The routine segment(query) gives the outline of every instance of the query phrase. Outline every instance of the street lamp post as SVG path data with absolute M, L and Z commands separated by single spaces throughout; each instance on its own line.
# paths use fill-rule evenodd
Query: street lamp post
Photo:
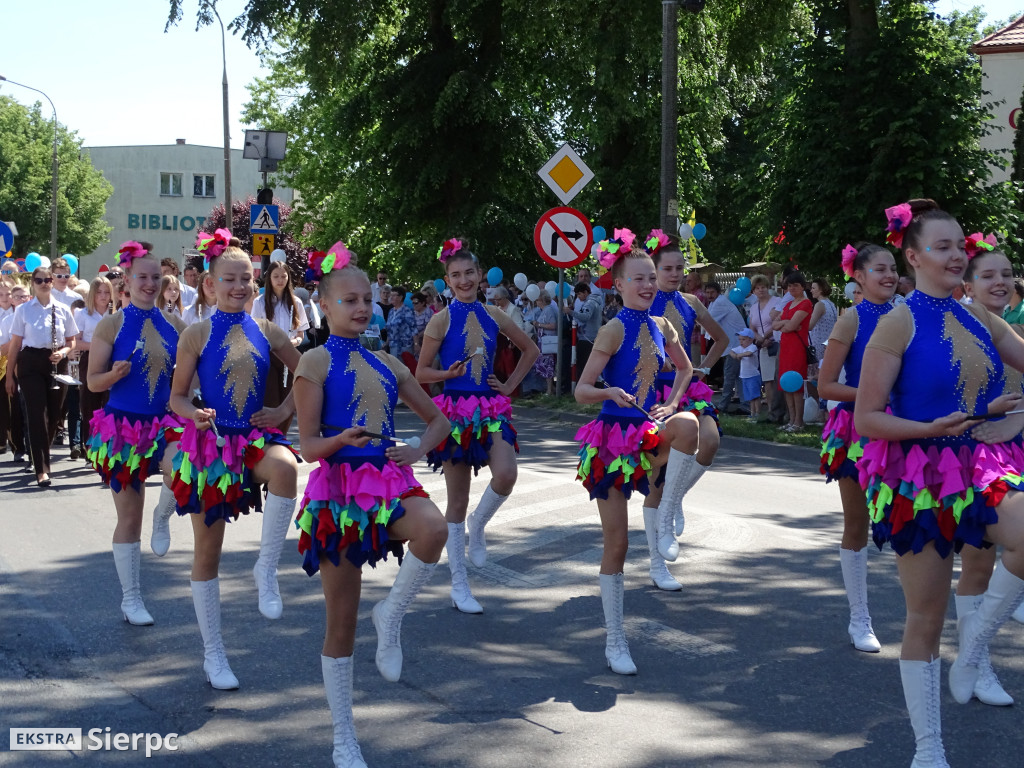
M 677 105 L 678 71 L 678 0 L 663 0 L 662 106 L 661 163 L 661 190 L 660 211 L 661 227 L 665 232 L 672 233 L 676 232 L 676 218 L 677 214 L 676 189 Z M 675 202 L 676 211 L 670 210 Z
M 223 66 L 222 87 L 223 109 L 224 155 L 224 196 L 226 228 L 230 231 L 232 227 L 231 176 L 230 134 L 229 117 L 228 82 L 226 64 L 226 46 L 225 27 L 216 8 L 216 0 L 210 3 L 210 7 L 220 24 L 222 35 L 222 52 Z
M 24 84 L 9 80 L 0 74 L 0 81 L 6 82 L 22 87 L 40 94 L 47 99 L 53 111 L 54 135 L 52 152 L 51 209 L 51 238 L 50 255 L 51 261 L 57 258 L 57 210 L 58 188 L 58 145 L 59 131 L 55 106 L 49 96 L 44 92 L 38 89 Z

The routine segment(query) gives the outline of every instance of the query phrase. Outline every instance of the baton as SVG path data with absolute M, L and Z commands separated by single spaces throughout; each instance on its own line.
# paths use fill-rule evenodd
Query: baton
M 135 354 L 144 348 L 145 344 L 144 340 L 139 339 L 136 343 L 132 351 L 126 359 L 127 361 L 131 361 Z
M 650 413 L 637 403 L 635 399 L 628 404 L 630 405 L 641 413 L 659 429 L 664 426 L 665 422 L 655 419 Z M 599 385 L 596 386 L 601 389 L 608 389 L 607 382 L 603 382 Z
M 459 362 L 459 365 L 463 365 L 470 361 L 475 356 L 483 355 L 485 351 L 483 347 L 477 347 L 474 353 L 465 358 Z
M 218 448 L 223 447 L 226 441 L 225 438 L 220 435 L 216 427 L 215 422 L 212 417 L 209 421 L 211 430 L 216 438 L 216 444 Z
M 966 421 L 979 421 L 996 419 L 1004 416 L 1020 414 L 1024 413 L 1024 409 L 1018 409 L 1000 413 L 980 413 L 967 416 Z
M 366 436 L 375 439 L 399 443 L 403 443 L 417 449 L 421 443 L 420 437 L 415 436 L 405 439 L 364 430 L 361 436 Z M 338 432 L 342 432 L 346 429 L 325 423 L 321 425 L 321 430 L 333 430 Z

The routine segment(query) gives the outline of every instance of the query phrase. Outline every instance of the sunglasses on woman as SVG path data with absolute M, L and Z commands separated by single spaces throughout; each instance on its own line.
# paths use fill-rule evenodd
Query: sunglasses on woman
M 33 278 L 33 282 L 38 285 L 46 284 L 50 284 L 53 282 L 53 278 L 49 277 L 45 278 L 36 277 Z
M 115 271 L 108 271 L 105 276 L 109 279 L 120 279 L 124 277 L 124 273 Z

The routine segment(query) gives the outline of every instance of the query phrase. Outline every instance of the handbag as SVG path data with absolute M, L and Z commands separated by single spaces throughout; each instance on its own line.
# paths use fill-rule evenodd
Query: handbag
M 812 347 L 804 343 L 802 337 L 800 340 L 803 345 L 805 349 L 806 361 L 808 365 L 816 365 L 818 361 L 817 358 L 816 350 Z
M 769 356 L 774 357 L 778 355 L 780 346 L 779 342 L 773 338 L 769 345 L 765 348 Z
M 550 336 L 543 336 L 540 340 L 540 349 L 542 354 L 556 354 L 558 350 L 558 338 L 555 334 Z

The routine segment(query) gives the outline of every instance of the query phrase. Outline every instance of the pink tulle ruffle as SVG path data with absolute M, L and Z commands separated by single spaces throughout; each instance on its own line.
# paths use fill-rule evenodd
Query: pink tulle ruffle
M 368 462 L 354 467 L 346 462 L 334 463 L 321 459 L 318 467 L 309 475 L 301 508 L 310 500 L 323 501 L 333 501 L 343 506 L 353 503 L 363 509 L 372 509 L 381 499 L 388 500 L 399 498 L 411 488 L 419 487 L 410 466 L 400 467 L 389 461 L 381 469 Z

